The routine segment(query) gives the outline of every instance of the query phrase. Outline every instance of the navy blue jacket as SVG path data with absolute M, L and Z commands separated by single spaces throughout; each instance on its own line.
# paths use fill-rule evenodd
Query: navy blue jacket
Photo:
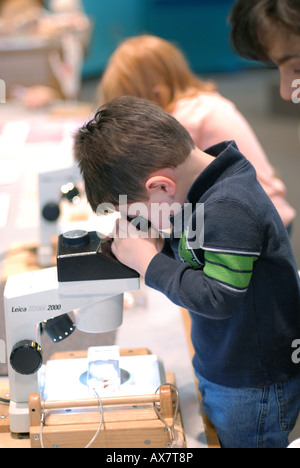
M 220 385 L 232 387 L 257 387 L 282 382 L 300 373 L 300 365 L 292 362 L 293 342 L 300 339 L 300 284 L 297 267 L 288 234 L 277 211 L 257 180 L 254 168 L 239 151 L 234 141 L 219 144 L 206 151 L 216 159 L 197 177 L 188 194 L 187 202 L 192 204 L 193 212 L 189 223 L 182 223 L 182 231 L 179 236 L 174 231 L 163 252 L 156 255 L 148 267 L 145 278 L 147 285 L 163 293 L 174 303 L 189 310 L 192 321 L 191 337 L 195 351 L 194 367 L 204 378 Z M 204 204 L 204 240 L 200 246 L 191 238 L 192 227 L 200 229 L 199 204 Z

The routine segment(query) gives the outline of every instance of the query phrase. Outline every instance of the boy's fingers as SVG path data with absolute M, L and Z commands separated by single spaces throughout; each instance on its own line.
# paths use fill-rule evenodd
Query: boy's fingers
M 115 256 L 116 254 L 116 246 L 115 242 L 116 241 L 112 242 L 111 247 L 111 251 Z
M 126 238 L 128 234 L 128 227 L 129 223 L 126 219 L 122 218 L 118 219 L 117 218 L 114 229 L 109 235 L 110 238 L 117 238 L 121 237 L 122 238 Z

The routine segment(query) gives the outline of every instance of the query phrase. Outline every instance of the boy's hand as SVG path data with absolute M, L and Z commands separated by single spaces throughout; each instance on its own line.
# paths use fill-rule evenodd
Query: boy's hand
M 159 251 L 159 242 L 162 240 L 158 238 L 158 232 L 151 227 L 147 233 L 138 230 L 125 219 L 117 219 L 115 231 L 108 236 L 114 239 L 111 248 L 112 252 L 120 262 L 133 269 L 138 272 L 141 276 L 145 276 L 147 268 L 154 257 Z

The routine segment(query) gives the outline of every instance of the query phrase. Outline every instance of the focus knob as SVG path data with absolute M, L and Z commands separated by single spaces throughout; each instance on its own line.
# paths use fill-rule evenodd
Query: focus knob
M 50 222 L 54 222 L 57 221 L 60 215 L 60 210 L 58 204 L 56 203 L 49 202 L 49 203 L 45 205 L 42 211 L 42 215 L 44 219 Z
M 30 375 L 35 373 L 39 370 L 42 365 L 43 360 L 42 357 L 42 350 L 39 344 L 31 340 L 24 340 L 17 343 L 13 348 L 10 357 L 10 363 L 13 369 L 18 373 L 24 375 Z

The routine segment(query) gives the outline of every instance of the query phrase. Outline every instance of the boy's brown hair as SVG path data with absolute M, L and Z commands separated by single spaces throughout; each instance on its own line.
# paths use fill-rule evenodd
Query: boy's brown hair
M 237 0 L 232 9 L 229 21 L 232 26 L 231 37 L 232 43 L 236 51 L 242 56 L 246 58 L 265 62 L 269 62 L 268 47 L 274 36 L 278 35 L 279 30 L 287 34 L 295 34 L 300 36 L 300 0 Z
M 178 121 L 153 102 L 133 97 L 125 96 L 114 100 L 101 107 L 92 120 L 81 128 L 75 135 L 74 152 L 83 176 L 88 201 L 95 212 L 99 204 L 108 203 L 118 206 L 120 195 L 127 195 L 128 203 L 147 201 L 145 182 L 150 174 L 165 167 L 176 167 L 184 162 L 195 146 L 193 141 L 189 134 Z

